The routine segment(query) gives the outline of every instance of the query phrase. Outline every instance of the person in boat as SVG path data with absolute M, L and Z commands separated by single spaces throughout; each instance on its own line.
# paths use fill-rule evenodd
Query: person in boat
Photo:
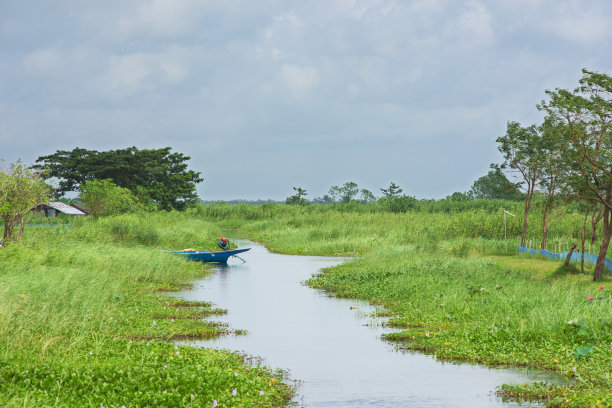
M 221 239 L 218 244 L 219 247 L 224 250 L 228 250 L 230 249 L 229 242 L 225 237 L 221 237 Z

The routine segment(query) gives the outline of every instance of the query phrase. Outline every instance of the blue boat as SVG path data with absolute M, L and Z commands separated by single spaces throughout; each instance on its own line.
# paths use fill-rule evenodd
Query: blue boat
M 201 262 L 208 262 L 227 263 L 230 256 L 235 256 L 240 253 L 250 250 L 250 248 L 239 249 L 222 251 L 174 251 L 171 253 L 185 256 L 189 260 Z

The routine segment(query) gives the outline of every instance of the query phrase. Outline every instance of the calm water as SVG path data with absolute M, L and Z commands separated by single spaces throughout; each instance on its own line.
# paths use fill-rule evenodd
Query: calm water
M 298 403 L 310 407 L 534 407 L 541 405 L 529 403 L 522 404 L 504 403 L 493 394 L 499 384 L 547 380 L 542 373 L 511 369 L 490 369 L 474 365 L 443 363 L 421 354 L 395 351 L 392 345 L 378 338 L 386 330 L 368 315 L 375 309 L 365 302 L 332 298 L 323 293 L 300 284 L 322 268 L 345 262 L 343 258 L 292 256 L 272 254 L 263 247 L 248 241 L 235 240 L 240 247 L 252 247 L 251 251 L 241 254 L 248 262 L 230 261 L 230 266 L 218 268 L 216 274 L 196 282 L 193 290 L 174 294 L 185 299 L 212 301 L 217 307 L 229 309 L 226 316 L 215 316 L 214 320 L 229 322 L 232 328 L 248 330 L 247 336 L 228 336 L 208 341 L 196 341 L 197 345 L 243 351 L 251 355 L 263 357 L 267 365 L 290 371 L 291 378 L 303 382 L 299 390 Z

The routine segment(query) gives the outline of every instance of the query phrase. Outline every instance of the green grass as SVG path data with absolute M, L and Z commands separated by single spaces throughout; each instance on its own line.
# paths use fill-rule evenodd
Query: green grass
M 340 297 L 364 299 L 380 306 L 390 318 L 389 323 L 402 331 L 386 336 L 400 347 L 432 354 L 437 358 L 491 365 L 534 367 L 559 373 L 571 380 L 570 384 L 556 386 L 541 384 L 500 387 L 499 394 L 505 397 L 544 400 L 550 407 L 611 407 L 612 399 L 609 391 L 612 380 L 612 317 L 611 274 L 605 273 L 603 282 L 593 283 L 589 274 L 578 274 L 575 264 L 569 272 L 560 269 L 561 262 L 512 253 L 516 249 L 511 241 L 507 253 L 499 216 L 480 211 L 452 214 L 414 212 L 403 214 L 339 211 L 333 207 L 301 208 L 282 206 L 251 206 L 242 218 L 240 209 L 215 205 L 199 210 L 224 226 L 239 227 L 240 233 L 265 244 L 274 251 L 286 253 L 328 255 L 359 255 L 358 259 L 330 269 L 308 281 L 311 287 L 329 291 Z M 564 214 L 551 226 L 551 238 L 573 240 L 580 221 L 579 215 Z M 535 240 L 538 233 L 532 231 L 529 236 Z
M 237 228 L 236 233 L 264 243 L 273 251 L 300 254 L 360 256 L 357 260 L 330 269 L 309 281 L 310 285 L 345 297 L 365 299 L 380 306 L 400 332 L 386 337 L 400 347 L 434 354 L 437 358 L 486 364 L 535 367 L 558 372 L 573 382 L 558 386 L 535 384 L 501 387 L 500 396 L 544 399 L 550 407 L 612 407 L 609 390 L 612 355 L 612 305 L 609 273 L 600 284 L 591 282 L 590 276 L 559 270 L 560 262 L 513 254 L 515 238 L 509 240 L 509 254 L 505 250 L 503 216 L 490 205 L 457 212 L 418 211 L 395 215 L 370 205 L 296 207 L 271 204 L 256 206 L 215 204 L 180 213 L 164 213 L 91 219 L 70 219 L 70 225 L 27 228 L 22 242 L 0 248 L 0 406 L 18 407 L 60 406 L 211 406 L 214 399 L 224 406 L 285 406 L 294 392 L 281 374 L 237 354 L 183 346 L 175 350 L 171 340 L 210 337 L 230 332 L 228 327 L 204 322 L 201 318 L 225 312 L 205 303 L 176 301 L 159 293 L 183 287 L 187 281 L 209 273 L 201 265 L 176 259 L 162 250 L 189 248 L 214 248 L 223 228 Z M 550 231 L 550 241 L 576 242 L 583 217 L 560 209 Z M 516 237 L 522 225 L 519 217 L 508 224 L 509 236 Z M 528 239 L 538 241 L 537 227 L 531 230 Z M 540 226 L 535 212 L 530 225 Z
M 201 319 L 225 312 L 203 302 L 189 302 L 171 298 L 159 292 L 182 288 L 191 280 L 210 273 L 201 264 L 185 261 L 159 249 L 213 248 L 220 232 L 213 224 L 175 213 L 151 215 L 133 215 L 98 219 L 71 219 L 71 226 L 27 228 L 22 241 L 0 248 L 0 407 L 80 407 L 84 406 L 129 407 L 212 406 L 214 399 L 224 406 L 281 406 L 291 399 L 294 390 L 286 384 L 285 376 L 236 353 L 184 346 L 175 349 L 174 340 L 211 337 L 229 333 L 242 333 Z

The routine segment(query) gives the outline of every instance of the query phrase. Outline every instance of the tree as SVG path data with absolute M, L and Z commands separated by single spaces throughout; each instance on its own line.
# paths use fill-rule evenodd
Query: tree
M 605 259 L 612 235 L 612 77 L 583 69 L 583 76 L 579 82 L 580 86 L 573 91 L 558 89 L 546 92 L 550 99 L 539 105 L 552 116 L 566 124 L 569 129 L 567 139 L 568 147 L 564 152 L 564 157 L 570 168 L 583 178 L 584 188 L 576 191 L 580 199 L 601 204 L 603 208 L 603 235 L 597 262 L 594 270 L 593 281 L 600 280 L 605 266 Z
M 21 239 L 26 222 L 32 215 L 32 208 L 47 201 L 49 194 L 49 188 L 44 182 L 41 174 L 26 166 L 19 161 L 6 167 L 0 167 L 0 217 L 4 222 L 3 241 L 18 241 Z
M 357 184 L 353 182 L 345 182 L 341 187 L 335 186 L 331 187 L 328 193 L 332 198 L 334 202 L 348 203 L 356 197 L 359 192 L 359 189 Z
M 541 144 L 541 139 L 535 124 L 528 127 L 523 127 L 517 122 L 508 122 L 507 127 L 507 131 L 505 135 L 496 139 L 499 144 L 498 149 L 503 155 L 505 160 L 501 168 L 509 167 L 519 172 L 526 186 L 523 227 L 523 231 L 521 241 L 521 246 L 525 247 L 525 242 L 528 226 L 528 216 L 536 186 L 541 174 L 542 157 Z
M 453 194 L 446 197 L 445 196 L 445 200 L 455 202 L 463 202 L 470 201 L 471 199 L 470 195 L 467 193 L 458 192 L 454 192 Z
M 403 190 L 393 182 L 391 182 L 389 187 L 386 189 L 380 188 L 381 192 L 382 192 L 384 197 L 400 197 L 400 194 Z
M 471 188 L 466 194 L 469 197 L 476 199 L 501 199 L 516 200 L 522 197 L 519 187 L 520 183 L 511 183 L 499 168 L 495 168 L 487 173 L 487 175 L 481 177 L 474 182 Z M 464 198 L 460 195 L 454 196 L 462 193 L 456 193 L 452 195 L 458 200 Z
M 140 208 L 137 199 L 131 191 L 125 188 L 116 185 L 108 178 L 103 180 L 88 180 L 82 185 L 79 197 L 85 204 L 94 218 L 121 213 L 130 212 Z
M 77 147 L 71 151 L 58 151 L 51 155 L 38 157 L 36 168 L 47 170 L 47 177 L 54 177 L 59 179 L 59 186 L 57 190 L 61 195 L 69 191 L 80 191 L 82 186 L 86 181 L 96 179 L 100 180 L 109 179 L 115 184 L 128 189 L 138 196 L 148 197 L 161 209 L 165 210 L 176 209 L 181 210 L 196 203 L 198 198 L 195 188 L 196 184 L 203 181 L 199 172 L 188 170 L 186 162 L 191 158 L 178 153 L 172 153 L 170 147 L 158 149 L 146 149 L 140 150 L 135 147 L 100 152 L 93 150 L 88 150 Z
M 366 189 L 361 189 L 360 194 L 361 192 L 361 201 L 363 201 L 365 203 L 372 202 L 376 201 L 376 198 L 373 193 Z
M 286 201 L 287 204 L 303 205 L 307 202 L 303 197 L 307 195 L 307 190 L 303 189 L 300 187 L 293 187 L 293 190 L 296 191 L 296 194 L 287 198 Z
M 566 180 L 565 163 L 563 159 L 563 153 L 565 146 L 564 142 L 566 138 L 567 128 L 563 123 L 548 115 L 538 130 L 541 136 L 540 144 L 541 154 L 541 165 L 537 183 L 538 183 L 544 194 L 544 198 L 542 216 L 542 229 L 543 233 L 540 248 L 542 250 L 547 250 L 547 237 L 551 213 L 557 201 L 557 196 L 561 189 L 563 181 Z

